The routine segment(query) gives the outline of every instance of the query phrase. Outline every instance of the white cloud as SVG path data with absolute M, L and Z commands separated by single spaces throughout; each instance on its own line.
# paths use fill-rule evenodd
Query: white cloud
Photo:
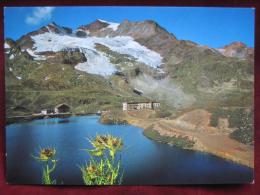
M 55 8 L 53 7 L 38 7 L 36 8 L 35 8 L 32 14 L 26 17 L 26 23 L 32 25 L 36 25 L 42 22 L 42 21 L 46 21 L 51 19 L 52 15 L 53 12 Z

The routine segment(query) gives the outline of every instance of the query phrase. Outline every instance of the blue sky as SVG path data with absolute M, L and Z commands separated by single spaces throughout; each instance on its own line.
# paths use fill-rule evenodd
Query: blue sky
M 153 20 L 172 33 L 179 39 L 190 40 L 202 45 L 205 45 L 216 48 L 221 47 L 235 41 L 241 41 L 251 47 L 254 47 L 254 14 L 255 10 L 252 8 L 211 8 L 167 7 L 6 7 L 4 13 L 5 26 L 4 27 L 5 37 L 10 37 L 16 40 L 21 36 L 53 21 L 60 25 L 75 29 L 80 26 L 93 22 L 97 19 L 101 19 L 119 23 L 126 19 L 133 21 Z

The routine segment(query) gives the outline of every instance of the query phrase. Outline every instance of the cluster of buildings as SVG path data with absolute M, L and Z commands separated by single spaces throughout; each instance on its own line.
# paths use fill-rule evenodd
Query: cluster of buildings
M 152 101 L 149 101 L 145 102 L 124 102 L 122 103 L 122 107 L 123 111 L 134 110 L 143 110 L 148 109 L 152 110 L 159 109 L 160 107 L 160 103 L 158 102 Z M 70 106 L 64 103 L 63 103 L 53 107 L 55 108 L 42 109 L 40 114 L 44 115 L 55 114 L 60 114 L 69 113 L 70 111 Z M 103 114 L 109 112 L 110 112 L 110 110 L 108 111 L 98 111 L 97 114 Z
M 55 108 L 50 108 L 41 110 L 41 113 L 42 115 L 55 114 L 67 113 L 70 112 L 70 106 L 64 103 L 62 104 L 60 104 L 54 107 Z
M 154 102 L 150 101 L 152 102 L 123 102 L 122 104 L 123 108 L 122 106 L 123 111 L 132 110 L 137 110 L 152 109 L 158 109 L 160 107 L 160 103 L 158 102 Z

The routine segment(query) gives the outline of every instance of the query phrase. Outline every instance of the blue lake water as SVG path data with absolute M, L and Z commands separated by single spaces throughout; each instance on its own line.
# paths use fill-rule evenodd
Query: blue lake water
M 186 184 L 243 183 L 251 182 L 253 177 L 253 169 L 225 160 L 209 154 L 181 149 L 153 141 L 145 137 L 142 133 L 142 129 L 129 125 L 103 125 L 98 122 L 99 116 L 93 115 L 89 116 L 81 116 L 65 118 L 57 118 L 36 120 L 29 122 L 17 124 L 11 124 L 6 127 L 7 175 L 7 183 L 36 184 L 41 184 L 41 164 L 32 158 L 30 154 L 36 154 L 40 147 L 46 147 L 48 146 L 57 148 L 57 157 L 59 161 L 53 177 L 56 179 L 58 184 L 73 185 L 82 185 L 81 173 L 78 166 L 87 162 L 89 158 L 88 154 L 80 149 L 91 147 L 86 138 L 93 138 L 97 134 L 105 134 L 109 133 L 122 138 L 124 143 L 124 148 L 121 153 L 122 165 L 124 170 L 123 185 L 167 184 Z

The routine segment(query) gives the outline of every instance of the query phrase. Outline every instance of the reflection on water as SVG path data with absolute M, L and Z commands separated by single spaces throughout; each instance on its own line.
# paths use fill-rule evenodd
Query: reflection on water
M 67 119 L 65 119 L 63 120 L 58 121 L 58 123 L 65 123 L 74 122 Z
M 47 120 L 45 120 L 36 122 L 35 125 L 41 125 L 45 124 L 49 125 L 56 124 L 67 123 L 71 123 L 76 122 L 76 120 L 66 119 L 57 119 L 57 117 L 55 121 L 55 119 L 53 120 L 48 121 L 50 120 L 45 121 Z
M 99 116 L 83 116 L 64 118 L 56 118 L 37 120 L 26 123 L 8 125 L 6 129 L 7 167 L 7 181 L 10 183 L 41 184 L 41 168 L 40 164 L 31 158 L 30 154 L 36 153 L 39 146 L 44 147 L 49 146 L 56 147 L 59 161 L 53 177 L 57 179 L 58 184 L 79 185 L 83 184 L 78 166 L 84 164 L 89 160 L 89 155 L 80 149 L 92 147 L 86 138 L 94 137 L 98 134 L 105 134 L 109 133 L 122 138 L 124 143 L 124 149 L 121 153 L 122 165 L 124 169 L 124 173 L 123 184 L 171 184 L 228 183 L 243 183 L 252 181 L 253 173 L 252 169 L 242 166 L 208 154 L 175 148 L 165 144 L 155 142 L 144 137 L 142 133 L 142 129 L 129 125 L 103 125 L 98 122 Z

